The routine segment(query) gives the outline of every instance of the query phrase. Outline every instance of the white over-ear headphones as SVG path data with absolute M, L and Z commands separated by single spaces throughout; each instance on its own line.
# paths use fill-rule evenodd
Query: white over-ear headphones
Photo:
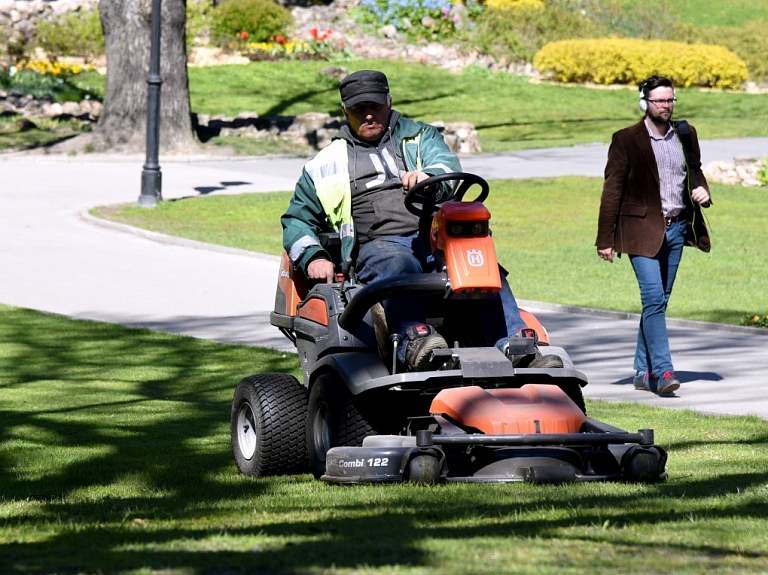
M 638 108 L 644 113 L 646 113 L 648 109 L 648 104 L 645 93 L 645 89 L 647 82 L 643 82 L 640 87 L 639 94 Z M 673 98 L 676 98 L 676 91 L 673 87 Z

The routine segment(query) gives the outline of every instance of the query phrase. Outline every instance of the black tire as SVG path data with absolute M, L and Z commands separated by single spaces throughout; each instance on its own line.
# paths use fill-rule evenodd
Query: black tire
M 586 407 L 581 386 L 577 383 L 570 383 L 566 384 L 565 383 L 558 385 L 561 389 L 571 400 L 586 416 L 587 412 Z
M 440 475 L 440 466 L 438 458 L 433 455 L 425 453 L 420 453 L 411 458 L 408 464 L 406 472 L 406 480 L 413 483 L 425 485 L 434 485 L 439 481 Z
M 272 475 L 306 473 L 308 460 L 305 427 L 307 408 L 307 391 L 295 377 L 279 373 L 255 374 L 242 380 L 237 386 L 232 403 L 231 418 L 231 442 L 237 467 L 242 474 L 258 477 Z
M 364 438 L 369 435 L 375 435 L 375 432 L 358 410 L 346 385 L 335 373 L 329 372 L 320 376 L 314 384 L 310 392 L 307 412 L 306 435 L 310 470 L 317 479 L 326 472 L 326 454 L 330 448 L 338 446 L 361 446 Z

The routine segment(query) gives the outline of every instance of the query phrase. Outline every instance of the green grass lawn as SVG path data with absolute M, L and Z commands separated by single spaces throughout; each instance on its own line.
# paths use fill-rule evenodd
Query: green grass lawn
M 667 4 L 671 6 L 679 16 L 681 21 L 703 27 L 720 26 L 742 26 L 747 23 L 762 19 L 768 20 L 768 4 L 762 0 L 730 0 L 724 1 L 702 0 L 677 0 L 671 1 L 667 0 Z M 648 0 L 620 0 L 623 5 L 628 6 L 637 5 Z
M 493 152 L 609 141 L 613 132 L 639 119 L 636 88 L 601 89 L 551 84 L 532 84 L 528 78 L 506 73 L 491 73 L 473 66 L 458 74 L 426 65 L 389 61 L 354 61 L 343 64 L 351 71 L 368 68 L 382 69 L 389 78 L 393 96 L 393 106 L 407 116 L 424 121 L 469 121 L 477 128 L 485 152 Z M 318 73 L 328 62 L 254 62 L 248 65 L 189 69 L 192 108 L 196 113 L 234 115 L 244 111 L 254 112 L 264 117 L 319 112 L 341 116 L 337 85 Z M 689 119 L 707 139 L 768 135 L 768 108 L 765 95 L 703 91 L 695 89 L 679 89 L 676 117 Z
M 510 282 L 517 297 L 521 299 L 633 312 L 640 312 L 638 287 L 628 259 L 624 256 L 611 265 L 597 258 L 594 243 L 602 180 L 598 178 L 569 177 L 552 179 L 493 181 L 487 204 L 491 210 L 495 242 L 500 260 L 510 272 Z M 768 245 L 763 241 L 764 231 L 763 215 L 768 211 L 768 196 L 765 189 L 712 185 L 714 207 L 704 212 L 708 219 L 713 246 L 709 255 L 687 247 L 667 314 L 672 317 L 737 324 L 744 314 L 768 314 L 768 291 L 764 287 L 768 279 L 764 262 L 768 260 Z M 152 230 L 206 242 L 279 255 L 282 250 L 279 218 L 286 208 L 290 192 L 197 198 L 162 203 L 153 210 L 127 206 L 96 209 L 94 215 Z
M 729 0 L 725 2 L 713 2 L 709 0 L 679 0 L 681 7 L 681 17 L 683 21 L 687 21 L 699 26 L 741 26 L 749 22 L 762 19 L 768 21 L 768 3 L 761 0 Z
M 313 480 L 310 475 L 255 479 L 238 476 L 229 445 L 229 410 L 235 383 L 249 373 L 271 371 L 300 373 L 296 355 L 79 321 L 0 305 L 0 573 L 109 573 L 162 574 L 249 573 L 313 574 L 686 573 L 765 573 L 768 569 L 768 435 L 764 421 L 755 418 L 715 417 L 637 405 L 586 401 L 590 415 L 630 430 L 654 427 L 657 442 L 669 449 L 668 482 L 656 485 L 614 484 L 577 484 L 565 486 L 485 485 L 332 487 Z
M 342 63 L 350 72 L 367 68 L 381 69 L 388 75 L 392 90 L 394 107 L 407 116 L 424 121 L 468 121 L 476 127 L 485 153 L 610 141 L 611 133 L 639 119 L 636 87 L 598 88 L 548 83 L 534 84 L 526 77 L 505 73 L 494 73 L 472 66 L 457 74 L 435 67 L 414 63 L 360 60 Z M 337 83 L 318 72 L 329 66 L 329 62 L 283 61 L 189 69 L 191 107 L 194 113 L 233 117 L 242 112 L 257 113 L 260 117 L 293 116 L 309 112 L 322 112 L 341 117 Z M 679 89 L 676 117 L 688 119 L 705 139 L 768 136 L 767 95 Z M 269 153 L 311 153 L 310 149 L 247 138 L 226 137 L 209 140 L 209 146 L 227 145 L 235 148 L 239 154 L 261 155 Z M 88 73 L 72 79 L 78 85 L 98 92 L 105 79 L 95 73 Z M 8 147 L 12 141 L 0 142 L 0 149 Z

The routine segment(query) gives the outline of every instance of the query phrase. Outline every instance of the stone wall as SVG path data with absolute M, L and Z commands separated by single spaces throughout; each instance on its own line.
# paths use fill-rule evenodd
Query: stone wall
M 334 117 L 327 113 L 308 113 L 297 116 L 260 117 L 255 114 L 245 112 L 235 117 L 195 115 L 195 124 L 197 132 L 204 141 L 216 136 L 242 137 L 276 141 L 281 140 L 288 141 L 316 150 L 322 149 L 330 143 L 332 137 L 344 121 L 343 117 Z M 447 145 L 454 153 L 461 154 L 477 153 L 482 151 L 478 133 L 472 124 L 464 122 L 447 123 L 438 121 L 432 123 L 442 135 Z
M 235 117 L 200 115 L 193 115 L 193 123 L 200 139 L 204 141 L 216 136 L 228 136 L 287 141 L 306 146 L 310 150 L 319 150 L 329 144 L 333 135 L 342 125 L 344 117 L 334 117 L 326 113 L 308 113 L 297 116 L 260 117 L 254 112 L 243 112 Z M 34 122 L 38 117 L 56 120 L 77 120 L 90 123 L 97 121 L 102 109 L 101 103 L 94 100 L 85 100 L 79 102 L 55 103 L 50 96 L 38 99 L 32 96 L 0 91 L 0 116 L 14 116 Z M 456 153 L 468 154 L 482 152 L 478 133 L 472 124 L 465 122 L 446 123 L 440 121 L 432 123 L 442 134 L 449 148 Z
M 703 166 L 702 170 L 708 182 L 752 187 L 766 185 L 761 180 L 760 175 L 761 171 L 765 169 L 767 158 L 745 157 L 738 157 L 731 161 L 721 161 L 711 162 Z
M 38 99 L 29 94 L 25 95 L 13 92 L 9 93 L 0 90 L 0 116 L 17 116 L 28 119 L 41 118 L 60 120 L 75 119 L 91 123 L 97 121 L 102 109 L 102 103 L 96 100 L 84 100 L 80 102 L 70 102 L 60 103 L 54 102 L 52 97 L 46 96 Z

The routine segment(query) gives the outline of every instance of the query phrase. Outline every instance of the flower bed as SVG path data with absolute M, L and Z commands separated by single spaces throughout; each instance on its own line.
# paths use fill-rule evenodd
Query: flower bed
M 746 315 L 742 317 L 740 324 L 744 326 L 757 327 L 764 328 L 768 328 L 768 315 L 761 316 L 759 315 L 754 315 L 752 316 Z
M 352 59 L 352 55 L 346 43 L 333 37 L 333 30 L 329 29 L 321 31 L 313 27 L 310 31 L 312 37 L 311 41 L 290 41 L 280 35 L 270 38 L 270 42 L 248 42 L 248 32 L 238 33 L 239 40 L 247 42 L 241 48 L 242 54 L 253 61 L 276 60 L 324 60 L 331 61 Z

